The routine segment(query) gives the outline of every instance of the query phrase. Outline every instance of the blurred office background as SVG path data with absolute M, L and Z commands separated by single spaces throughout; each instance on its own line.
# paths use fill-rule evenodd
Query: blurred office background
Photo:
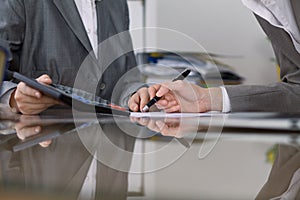
M 233 58 L 217 58 L 225 63 L 231 65 L 245 80 L 245 84 L 264 84 L 277 81 L 277 71 L 273 53 L 269 42 L 252 13 L 247 8 L 243 6 L 240 0 L 222 1 L 224 0 L 133 0 L 129 0 L 131 24 L 131 29 L 143 27 L 152 27 L 165 28 L 180 32 L 195 40 L 206 49 L 207 52 L 231 56 Z M 160 34 L 160 30 L 149 32 L 145 31 L 145 35 L 141 35 L 134 34 L 134 42 L 138 44 L 142 40 L 146 46 L 161 45 L 166 46 L 170 49 L 176 51 L 196 51 L 184 41 L 176 40 L 172 41 L 169 35 Z

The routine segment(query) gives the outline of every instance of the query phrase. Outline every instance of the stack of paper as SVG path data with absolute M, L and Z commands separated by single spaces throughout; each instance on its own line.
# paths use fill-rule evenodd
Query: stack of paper
M 185 80 L 190 82 L 204 86 L 213 86 L 225 84 L 239 84 L 243 82 L 243 78 L 234 72 L 229 66 L 218 61 L 212 58 L 206 54 L 186 53 L 150 52 L 145 53 L 138 53 L 137 58 L 139 66 L 140 71 L 145 77 L 145 83 L 158 83 L 170 80 L 175 77 L 178 73 L 184 69 L 188 68 L 192 70 L 190 74 Z

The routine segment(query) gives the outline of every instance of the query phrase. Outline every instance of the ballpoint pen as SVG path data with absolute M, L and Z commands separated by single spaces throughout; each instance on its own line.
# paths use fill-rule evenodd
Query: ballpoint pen
M 145 112 L 149 110 L 151 106 L 152 106 L 158 101 L 162 98 L 160 97 L 155 96 L 154 98 L 153 98 L 143 107 L 142 112 Z M 180 73 L 177 77 L 172 80 L 172 82 L 174 82 L 178 80 L 182 80 L 188 76 L 188 74 L 192 71 L 188 69 L 185 69 L 184 71 Z

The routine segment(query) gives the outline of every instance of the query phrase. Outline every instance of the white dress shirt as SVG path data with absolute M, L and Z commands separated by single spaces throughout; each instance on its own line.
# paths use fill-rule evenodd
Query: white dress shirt
M 290 0 L 241 0 L 243 4 L 247 7 L 253 12 L 266 20 L 274 26 L 284 29 L 290 36 L 294 45 L 296 50 L 300 53 L 300 31 L 297 25 L 291 5 Z M 224 87 L 221 87 L 222 91 L 223 99 L 223 107 L 222 112 L 231 112 L 230 102 L 227 91 Z
M 97 18 L 96 5 L 95 0 L 74 0 L 83 23 L 88 36 L 92 47 L 95 54 L 97 56 L 98 47 L 98 43 L 97 24 Z
M 222 111 L 223 113 L 227 113 L 231 111 L 231 106 L 229 97 L 227 92 L 225 88 L 226 87 L 220 87 L 222 91 L 222 96 L 223 102 L 222 106 L 223 104 Z
M 290 0 L 242 0 L 242 3 L 256 14 L 261 17 L 268 21 L 268 22 L 274 26 L 284 29 L 290 36 L 297 51 L 300 53 L 300 31 L 297 25 L 292 7 L 291 6 Z

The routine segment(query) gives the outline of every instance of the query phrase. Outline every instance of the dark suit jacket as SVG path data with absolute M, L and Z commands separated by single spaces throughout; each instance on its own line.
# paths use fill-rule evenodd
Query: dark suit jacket
M 278 62 L 280 66 L 281 71 L 280 75 L 282 82 L 263 86 L 247 86 L 243 85 L 239 86 L 230 86 L 226 87 L 231 103 L 231 109 L 233 112 L 238 111 L 270 111 L 293 112 L 300 112 L 300 55 L 296 50 L 289 35 L 282 29 L 273 26 L 263 19 L 257 16 L 258 21 L 267 35 L 270 39 Z M 291 3 L 298 26 L 300 27 L 300 0 L 291 0 Z
M 2 0 L 0 10 L 0 41 L 8 44 L 13 54 L 13 59 L 10 66 L 11 70 L 18 71 L 27 76 L 35 78 L 43 74 L 49 74 L 55 83 L 72 86 L 77 75 L 81 83 L 77 85 L 91 92 L 96 93 L 106 99 L 110 99 L 116 84 L 124 74 L 133 68 L 136 64 L 132 49 L 131 39 L 128 33 L 123 32 L 128 30 L 129 24 L 128 9 L 126 0 L 102 0 L 97 7 L 98 19 L 98 39 L 99 43 L 119 33 L 123 33 L 118 39 L 118 37 L 112 42 L 103 46 L 99 51 L 99 59 L 96 61 L 94 53 L 88 54 L 93 50 L 75 4 L 73 0 Z M 123 92 L 124 97 L 135 89 L 127 87 L 138 81 L 137 70 L 119 84 L 124 87 L 118 90 L 116 98 L 118 101 L 121 96 L 119 91 Z M 16 86 L 6 81 L 3 94 L 9 89 Z M 77 74 L 81 66 L 83 73 Z M 97 87 L 100 83 L 102 87 Z
M 278 153 L 267 182 L 265 184 L 257 196 L 256 199 L 269 199 L 280 196 L 281 195 L 287 190 L 289 186 L 294 173 L 295 172 L 300 168 L 300 155 L 299 146 L 294 146 L 280 145 L 278 149 Z M 300 199 L 300 191 L 298 191 L 296 197 L 296 199 Z

